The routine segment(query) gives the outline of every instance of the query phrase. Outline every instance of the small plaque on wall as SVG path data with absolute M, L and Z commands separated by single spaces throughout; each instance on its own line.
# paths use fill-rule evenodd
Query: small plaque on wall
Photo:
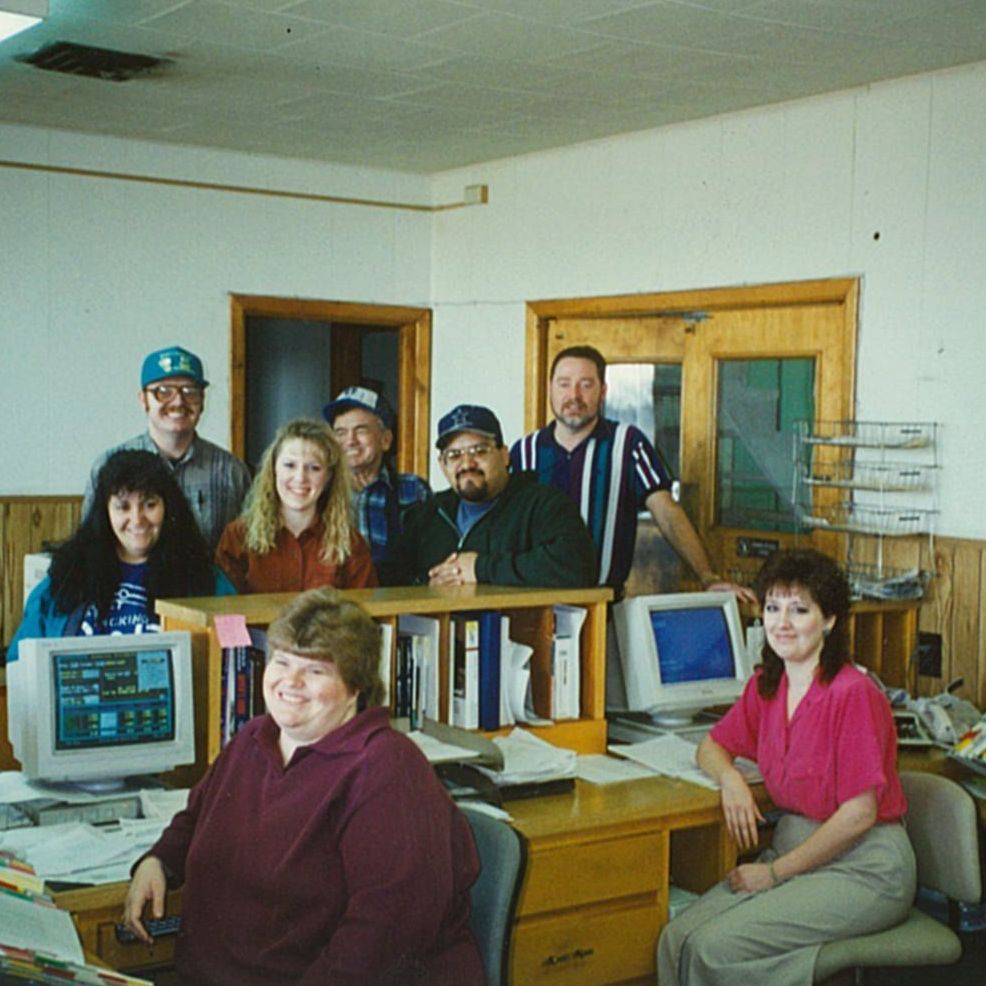
M 736 542 L 736 555 L 740 558 L 758 558 L 763 559 L 768 557 L 780 547 L 780 542 L 776 539 L 737 537 Z

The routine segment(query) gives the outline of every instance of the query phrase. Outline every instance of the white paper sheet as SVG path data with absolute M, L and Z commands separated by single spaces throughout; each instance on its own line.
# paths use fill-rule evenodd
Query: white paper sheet
M 578 755 L 576 766 L 576 777 L 594 784 L 602 785 L 656 776 L 655 772 L 649 768 L 629 760 L 603 754 Z
M 629 744 L 610 744 L 608 748 L 611 753 L 632 760 L 666 776 L 689 781 L 698 785 L 717 790 L 719 786 L 698 767 L 695 760 L 696 744 L 669 733 L 642 742 Z M 734 763 L 749 783 L 759 783 L 762 779 L 756 765 L 739 757 Z
M 574 751 L 555 746 L 535 736 L 523 729 L 515 728 L 507 737 L 495 737 L 492 742 L 500 749 L 503 756 L 503 768 L 501 772 L 479 767 L 499 784 L 508 785 L 551 780 L 575 776 L 576 755 Z
M 441 741 L 432 736 L 421 731 L 415 730 L 406 735 L 419 747 L 430 763 L 454 762 L 479 757 L 478 751 L 473 750 Z
M 0 893 L 0 942 L 11 946 L 45 952 L 57 958 L 83 964 L 85 959 L 79 938 L 69 913 L 50 906 L 36 903 L 5 893 Z

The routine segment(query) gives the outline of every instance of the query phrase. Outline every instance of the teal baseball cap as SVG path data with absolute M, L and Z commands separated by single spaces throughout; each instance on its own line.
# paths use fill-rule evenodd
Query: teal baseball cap
M 151 353 L 144 360 L 141 372 L 141 389 L 168 377 L 188 377 L 204 387 L 210 384 L 204 377 L 202 362 L 198 356 L 179 346 L 171 346 Z

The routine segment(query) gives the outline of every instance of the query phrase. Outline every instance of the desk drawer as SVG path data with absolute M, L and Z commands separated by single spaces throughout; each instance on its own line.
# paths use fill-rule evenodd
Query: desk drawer
M 667 884 L 666 866 L 668 838 L 667 832 L 654 832 L 532 851 L 528 859 L 527 874 L 518 909 L 519 916 L 535 914 L 646 893 L 655 893 Z
M 522 920 L 515 928 L 511 957 L 510 982 L 516 986 L 557 983 L 575 986 L 621 982 L 640 977 L 649 977 L 653 983 L 656 972 L 655 950 L 657 938 L 663 923 L 663 906 L 651 904 L 633 908 L 618 908 L 604 911 L 588 910 Z

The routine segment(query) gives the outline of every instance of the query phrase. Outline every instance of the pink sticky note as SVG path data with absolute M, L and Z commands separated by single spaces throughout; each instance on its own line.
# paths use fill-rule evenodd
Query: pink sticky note
M 213 619 L 214 625 L 219 643 L 222 648 L 247 647 L 251 645 L 251 639 L 247 628 L 245 616 L 241 614 L 216 614 Z

